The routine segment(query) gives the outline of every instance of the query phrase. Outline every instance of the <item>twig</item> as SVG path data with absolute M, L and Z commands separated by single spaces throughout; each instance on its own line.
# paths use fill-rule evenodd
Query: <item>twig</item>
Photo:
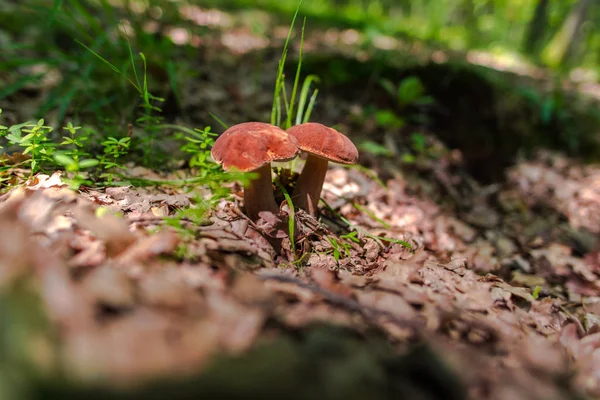
M 403 328 L 410 328 L 415 335 L 424 328 L 424 323 L 416 319 L 408 319 L 400 318 L 388 312 L 372 307 L 362 305 L 357 301 L 330 291 L 321 287 L 313 285 L 303 281 L 299 278 L 283 275 L 279 273 L 266 272 L 258 271 L 256 274 L 259 279 L 266 280 L 271 280 L 284 283 L 290 283 L 302 288 L 306 289 L 323 297 L 328 302 L 333 305 L 359 314 L 364 318 L 372 323 L 376 324 L 375 319 L 379 317 L 385 318 Z
M 143 225 L 157 223 L 165 223 L 166 219 L 164 218 L 170 218 L 168 217 L 161 217 L 158 216 L 154 217 L 141 217 L 131 218 L 127 219 L 127 222 L 130 223 L 145 224 Z M 184 222 L 189 223 L 196 223 L 192 220 L 184 217 L 177 220 Z

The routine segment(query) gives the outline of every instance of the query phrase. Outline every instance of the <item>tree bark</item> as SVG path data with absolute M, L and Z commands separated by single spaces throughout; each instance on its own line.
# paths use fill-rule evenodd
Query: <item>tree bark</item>
M 523 46 L 525 52 L 535 54 L 536 56 L 539 51 L 542 44 L 543 40 L 547 33 L 549 18 L 548 14 L 549 8 L 549 0 L 539 0 L 536 6 L 534 14 L 529 24 Z
M 569 58 L 575 51 L 580 43 L 581 35 L 581 28 L 583 24 L 589 17 L 589 10 L 593 2 L 592 0 L 579 0 L 574 6 L 559 31 L 555 34 L 553 38 L 543 51 L 542 56 L 544 62 L 552 67 L 560 67 L 565 65 Z

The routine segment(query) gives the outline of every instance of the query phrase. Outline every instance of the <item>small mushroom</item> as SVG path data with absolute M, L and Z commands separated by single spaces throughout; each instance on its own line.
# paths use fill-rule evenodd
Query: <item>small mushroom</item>
M 305 165 L 297 182 L 292 197 L 294 204 L 314 216 L 317 214 L 317 208 L 329 161 L 343 164 L 355 164 L 358 159 L 358 151 L 353 143 L 346 136 L 332 128 L 316 123 L 305 123 L 291 127 L 286 131 L 298 140 L 300 149 L 308 154 Z
M 267 211 L 277 214 L 280 210 L 275 201 L 272 186 L 270 163 L 274 161 L 288 161 L 294 159 L 300 152 L 296 138 L 283 130 L 268 123 L 254 122 L 246 122 L 230 127 L 216 140 L 211 151 L 211 156 L 227 170 L 235 169 L 242 172 L 258 172 L 258 177 L 244 186 L 244 199 L 247 215 L 253 220 L 258 220 L 260 211 Z

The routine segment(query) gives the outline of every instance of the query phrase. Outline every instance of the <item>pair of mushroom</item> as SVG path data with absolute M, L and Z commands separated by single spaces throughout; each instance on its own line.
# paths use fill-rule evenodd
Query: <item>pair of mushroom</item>
M 352 164 L 357 162 L 358 152 L 355 146 L 346 136 L 335 130 L 318 123 L 306 123 L 294 126 L 285 131 L 268 123 L 254 122 L 246 122 L 234 126 L 226 130 L 215 142 L 211 151 L 212 158 L 222 165 L 225 170 L 235 169 L 244 172 L 256 172 L 258 177 L 244 186 L 244 198 L 247 214 L 253 220 L 258 220 L 260 211 L 267 211 L 276 214 L 280 211 L 273 194 L 270 162 L 292 160 L 303 151 L 307 154 L 306 162 L 292 195 L 292 200 L 295 206 L 306 211 L 312 215 L 316 215 L 318 203 L 329 162 Z

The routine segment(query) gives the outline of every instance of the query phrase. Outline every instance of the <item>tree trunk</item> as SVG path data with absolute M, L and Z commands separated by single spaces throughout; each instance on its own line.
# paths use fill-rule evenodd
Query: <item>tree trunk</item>
M 579 44 L 581 37 L 581 28 L 583 24 L 589 17 L 589 10 L 593 0 L 579 0 L 573 7 L 563 25 L 543 51 L 542 56 L 543 61 L 550 66 L 555 67 L 560 67 L 565 65 L 568 59 L 575 51 Z
M 525 52 L 536 55 L 537 56 L 548 28 L 548 22 L 549 0 L 539 0 L 535 9 L 533 17 L 529 23 L 524 43 L 523 45 Z

